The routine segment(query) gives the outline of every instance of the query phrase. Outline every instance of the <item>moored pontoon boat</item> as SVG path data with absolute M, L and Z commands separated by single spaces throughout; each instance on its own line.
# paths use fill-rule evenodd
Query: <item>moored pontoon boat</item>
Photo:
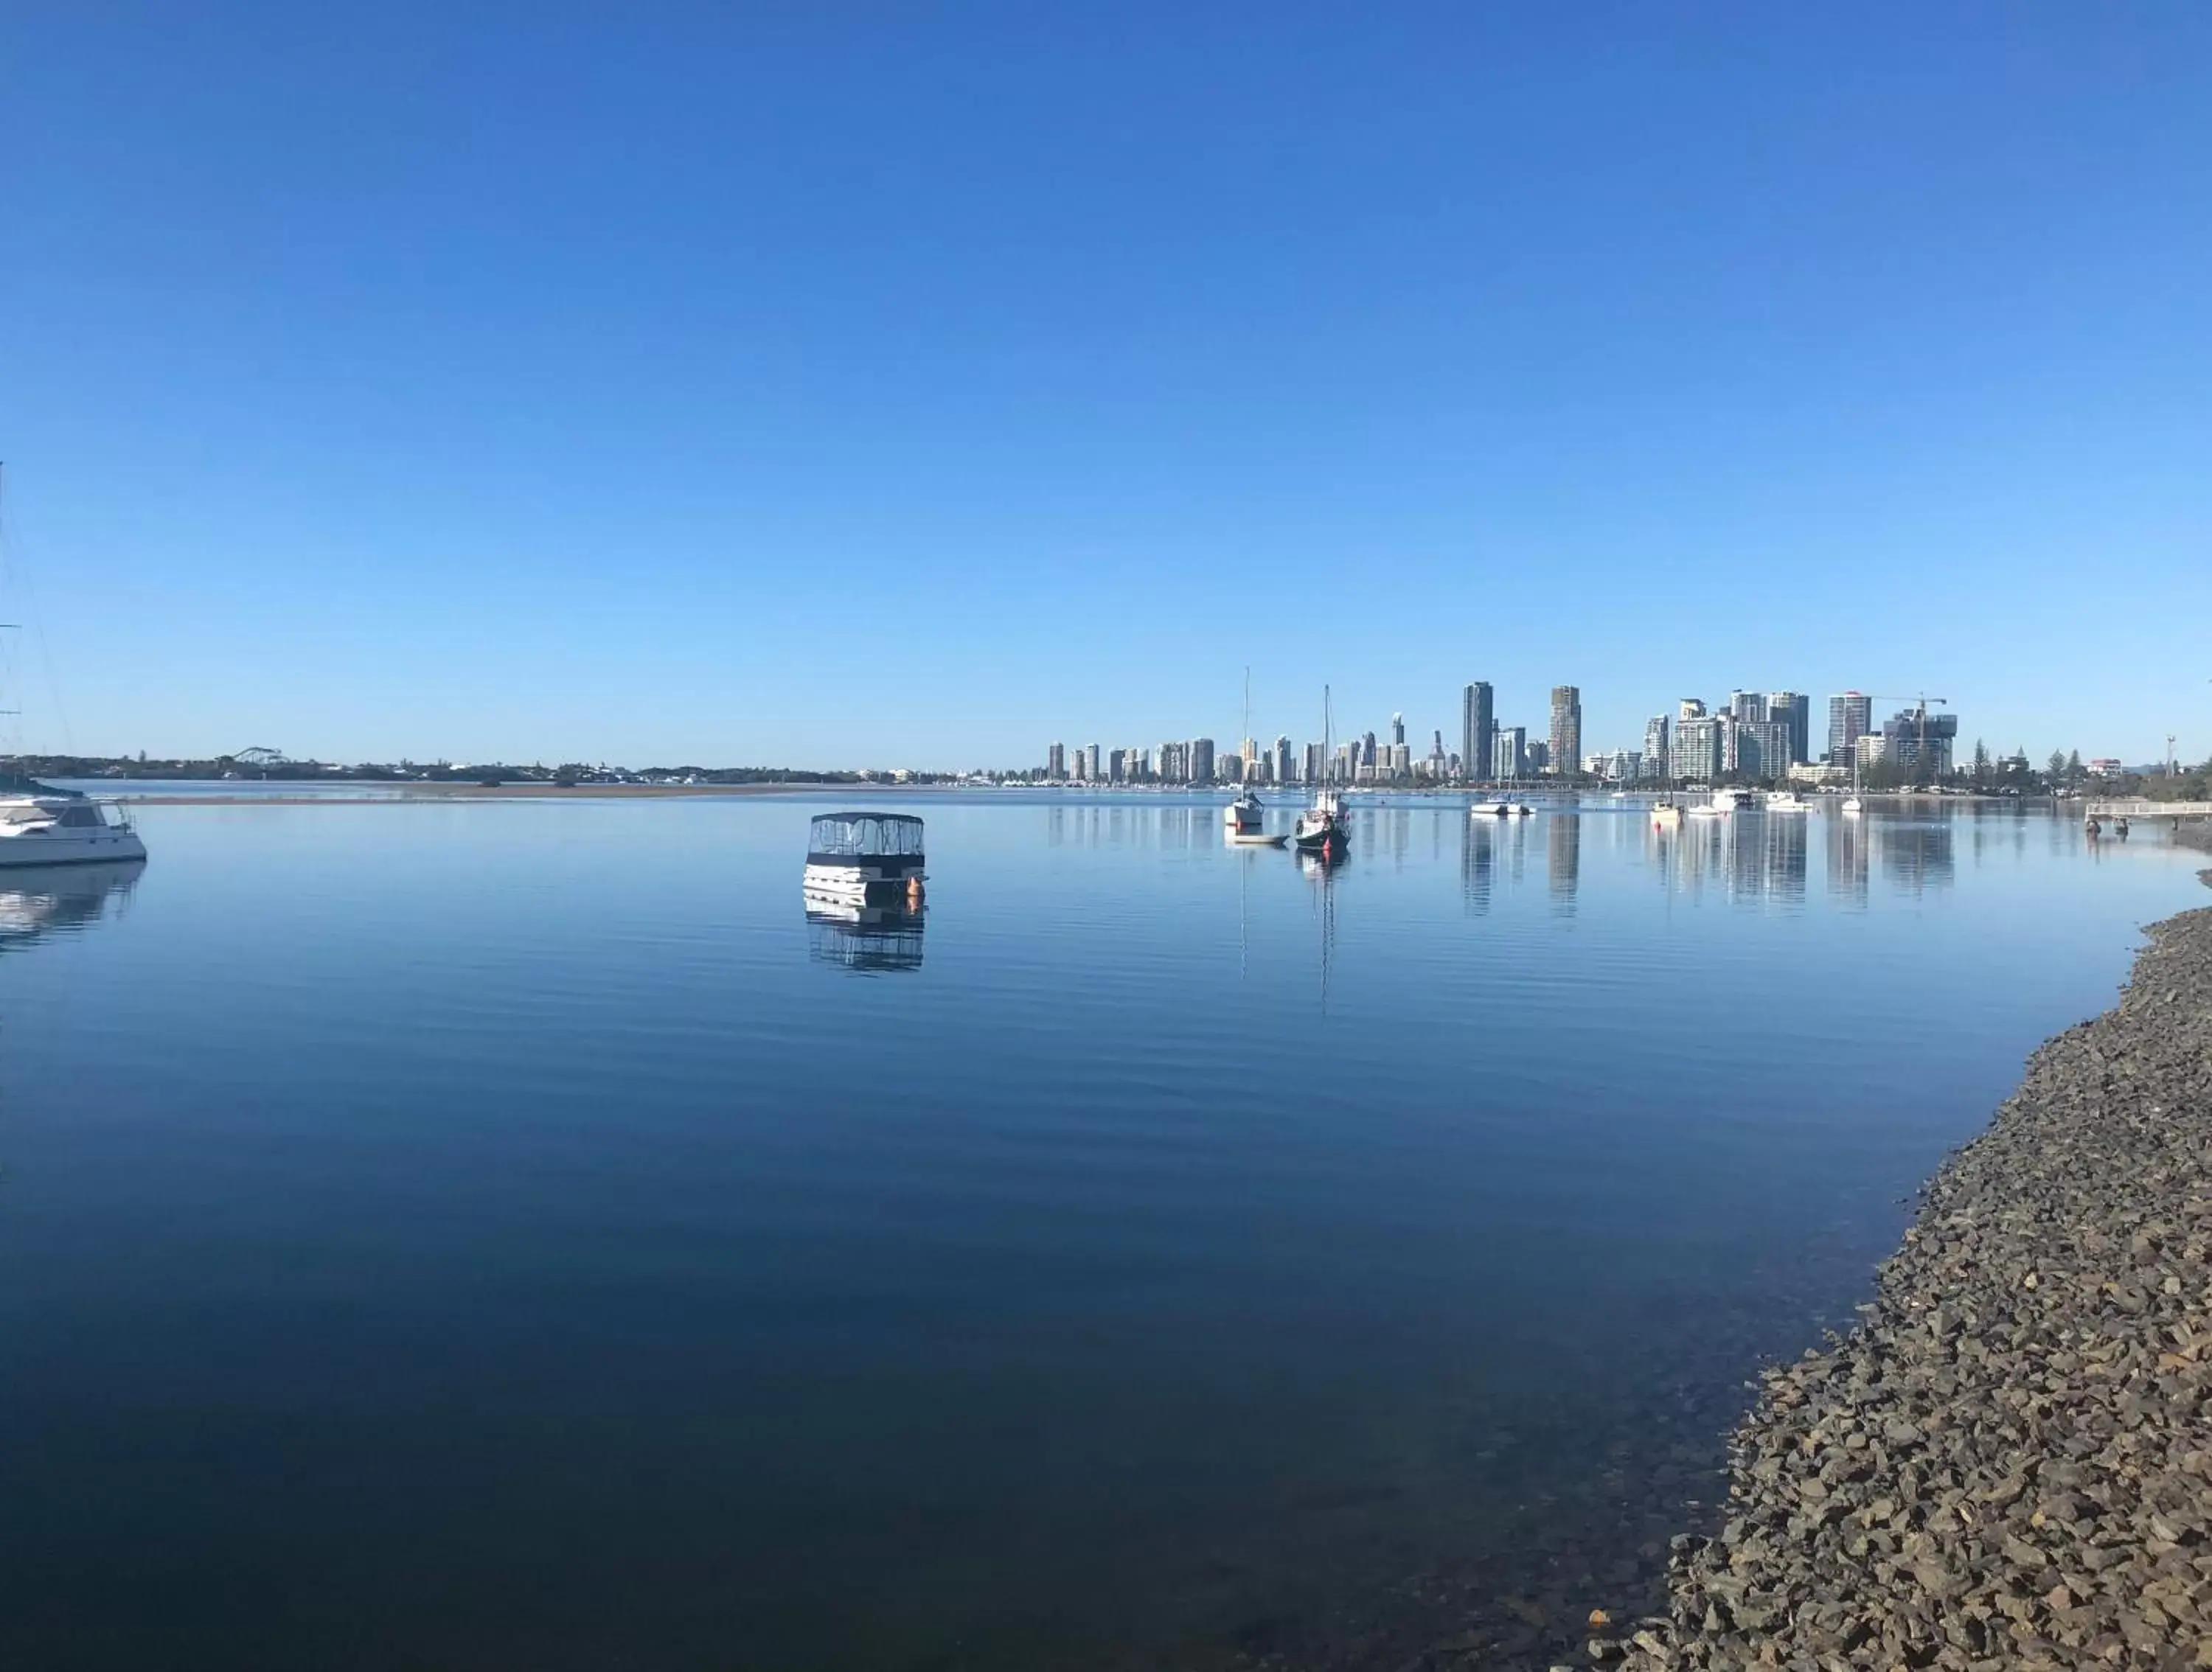
M 918 885 L 924 879 L 923 821 L 916 816 L 871 812 L 847 812 L 818 815 L 812 819 L 803 885 L 807 894 L 848 900 L 884 899 Z

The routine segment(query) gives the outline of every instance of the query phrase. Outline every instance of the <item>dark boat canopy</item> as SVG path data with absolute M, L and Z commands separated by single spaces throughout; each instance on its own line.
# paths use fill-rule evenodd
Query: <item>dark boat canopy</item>
M 923 820 L 913 815 L 857 811 L 821 814 L 812 818 L 809 842 L 810 855 L 921 857 L 923 853 Z

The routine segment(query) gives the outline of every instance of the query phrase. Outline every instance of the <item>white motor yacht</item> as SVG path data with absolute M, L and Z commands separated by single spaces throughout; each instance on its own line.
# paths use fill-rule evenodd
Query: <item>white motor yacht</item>
M 74 793 L 39 785 L 22 793 L 0 796 L 0 867 L 144 860 L 147 851 L 128 816 L 119 809 Z
M 1802 812 L 1809 811 L 1809 804 L 1794 792 L 1786 790 L 1771 792 L 1765 800 L 1765 810 L 1770 812 Z

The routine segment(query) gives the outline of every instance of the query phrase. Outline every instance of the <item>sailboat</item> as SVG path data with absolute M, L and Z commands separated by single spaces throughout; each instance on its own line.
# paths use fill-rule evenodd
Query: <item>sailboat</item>
M 1265 832 L 1265 806 L 1249 786 L 1254 764 L 1249 759 L 1243 763 L 1247 782 L 1242 793 L 1224 811 L 1224 837 L 1231 844 L 1279 846 L 1286 838 Z M 1250 735 L 1249 703 L 1249 666 L 1245 669 L 1245 696 L 1243 739 L 1249 741 Z
M 1312 806 L 1299 817 L 1293 837 L 1299 851 L 1319 854 L 1332 860 L 1349 850 L 1350 824 L 1343 812 L 1340 798 L 1326 780 L 1333 756 L 1333 720 L 1328 687 L 1324 687 L 1324 733 L 1322 765 L 1323 776 L 1316 788 Z
M 1860 793 L 1860 768 L 1857 751 L 1854 745 L 1853 753 L 1853 784 L 1852 793 L 1842 804 L 1841 811 L 1845 814 L 1859 814 L 1864 810 Z
M 40 782 L 23 771 L 20 760 L 0 758 L 0 869 L 145 860 L 147 851 L 129 816 L 108 802 L 96 801 L 79 792 Z

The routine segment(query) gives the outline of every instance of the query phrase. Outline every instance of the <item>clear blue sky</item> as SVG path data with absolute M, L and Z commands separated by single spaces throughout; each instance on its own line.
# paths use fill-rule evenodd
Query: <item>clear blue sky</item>
M 27 746 L 174 753 L 269 744 L 302 756 L 949 765 L 1041 762 L 1045 744 L 1235 736 L 1248 662 L 1259 733 L 1314 735 L 1325 680 L 1343 727 L 1455 728 L 1460 684 L 1492 679 L 1503 720 L 1540 727 L 1551 684 L 1583 686 L 1589 745 L 1635 744 L 1647 713 L 1735 685 L 1948 695 L 1970 739 L 2137 757 L 2212 751 L 2212 14 L 2197 0 L 2119 6 L 474 5 L 16 6 L 0 46 L 0 457 Z

